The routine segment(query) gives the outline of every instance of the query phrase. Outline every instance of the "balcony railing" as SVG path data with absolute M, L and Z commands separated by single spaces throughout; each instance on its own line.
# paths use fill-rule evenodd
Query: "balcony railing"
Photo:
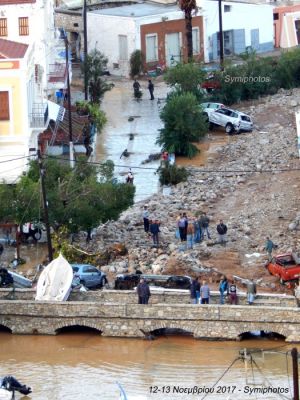
M 55 64 L 50 64 L 49 67 L 48 82 L 53 82 L 51 83 L 60 82 L 65 82 L 67 74 L 66 64 L 64 63 L 57 63 Z
M 33 128 L 46 128 L 48 123 L 48 103 L 35 103 L 32 108 L 32 111 L 29 116 L 30 116 L 30 127 Z

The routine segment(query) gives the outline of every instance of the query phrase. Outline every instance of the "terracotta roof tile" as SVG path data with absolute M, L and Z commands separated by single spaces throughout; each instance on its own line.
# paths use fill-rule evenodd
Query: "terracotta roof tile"
M 0 0 L 0 6 L 5 5 L 12 5 L 21 4 L 32 3 L 36 3 L 36 0 Z
M 20 43 L 0 38 L 0 58 L 3 59 L 14 59 L 23 58 L 27 50 L 28 46 L 27 44 Z

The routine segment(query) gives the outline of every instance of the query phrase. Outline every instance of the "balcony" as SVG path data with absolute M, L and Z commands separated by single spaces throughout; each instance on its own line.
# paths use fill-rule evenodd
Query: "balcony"
M 50 64 L 49 67 L 48 82 L 51 83 L 61 83 L 63 86 L 66 81 L 67 75 L 66 63 L 56 63 L 54 64 Z
M 48 108 L 48 104 L 47 102 L 45 103 L 34 103 L 32 108 L 32 112 L 29 114 L 30 120 L 30 127 L 33 128 L 39 128 L 43 129 L 47 128 L 48 122 L 48 117 L 49 112 Z

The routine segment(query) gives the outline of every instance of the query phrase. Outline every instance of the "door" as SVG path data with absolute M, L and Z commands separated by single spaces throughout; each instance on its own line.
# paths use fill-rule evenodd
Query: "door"
M 259 29 L 252 29 L 251 32 L 251 46 L 255 51 L 259 50 Z
M 180 50 L 180 32 L 178 32 L 174 33 L 166 34 L 165 39 L 165 47 L 166 59 L 166 63 L 168 67 L 176 65 L 177 63 L 181 61 Z

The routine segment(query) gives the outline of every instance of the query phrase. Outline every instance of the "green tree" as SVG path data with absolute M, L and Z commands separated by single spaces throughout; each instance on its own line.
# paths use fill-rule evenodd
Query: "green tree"
M 177 167 L 176 164 L 171 165 L 167 162 L 167 163 L 163 164 L 159 167 L 157 171 L 159 175 L 159 180 L 161 185 L 175 185 L 179 183 L 187 180 L 189 174 L 187 170 L 185 168 L 181 167 Z
M 46 172 L 45 179 L 50 224 L 55 229 L 61 226 L 66 226 L 71 233 L 80 230 L 89 230 L 110 219 L 117 219 L 120 213 L 134 203 L 133 202 L 135 189 L 133 185 L 115 182 L 113 178 L 113 163 L 109 160 L 98 168 L 79 159 L 73 171 L 67 164 L 48 158 L 44 163 Z M 20 181 L 14 186 L 4 184 L 0 186 L 1 211 L 0 216 L 2 220 L 9 220 L 19 223 L 30 221 L 40 221 L 42 214 L 38 163 L 34 161 L 31 165 L 27 176 L 22 177 Z M 6 216 L 1 210 L 10 210 Z
M 136 50 L 131 54 L 130 59 L 130 74 L 131 78 L 135 78 L 134 77 L 139 75 L 143 72 L 144 56 L 141 50 Z
M 166 151 L 191 158 L 199 151 L 195 145 L 191 142 L 198 142 L 200 138 L 204 136 L 207 131 L 207 123 L 200 107 L 199 106 L 197 98 L 191 93 L 174 93 L 169 98 L 160 115 L 161 118 L 164 123 L 164 128 L 161 129 L 157 141 L 158 144 L 162 145 L 164 151 Z
M 188 60 L 191 61 L 193 57 L 193 50 L 192 29 L 192 12 L 197 9 L 197 7 L 196 0 L 179 0 L 179 5 L 180 9 L 184 12 L 185 16 L 186 37 L 187 43 L 188 56 Z
M 164 80 L 165 80 L 167 84 L 181 92 L 190 92 L 194 94 L 200 101 L 203 96 L 200 89 L 205 77 L 205 72 L 200 69 L 199 66 L 193 63 L 179 63 L 174 67 L 167 70 L 164 76 Z
M 88 85 L 91 102 L 96 104 L 100 104 L 104 96 L 107 91 L 111 90 L 114 85 L 112 83 L 108 83 L 102 78 L 105 72 L 107 67 L 108 60 L 99 50 L 93 49 L 87 56 L 81 67 Z

